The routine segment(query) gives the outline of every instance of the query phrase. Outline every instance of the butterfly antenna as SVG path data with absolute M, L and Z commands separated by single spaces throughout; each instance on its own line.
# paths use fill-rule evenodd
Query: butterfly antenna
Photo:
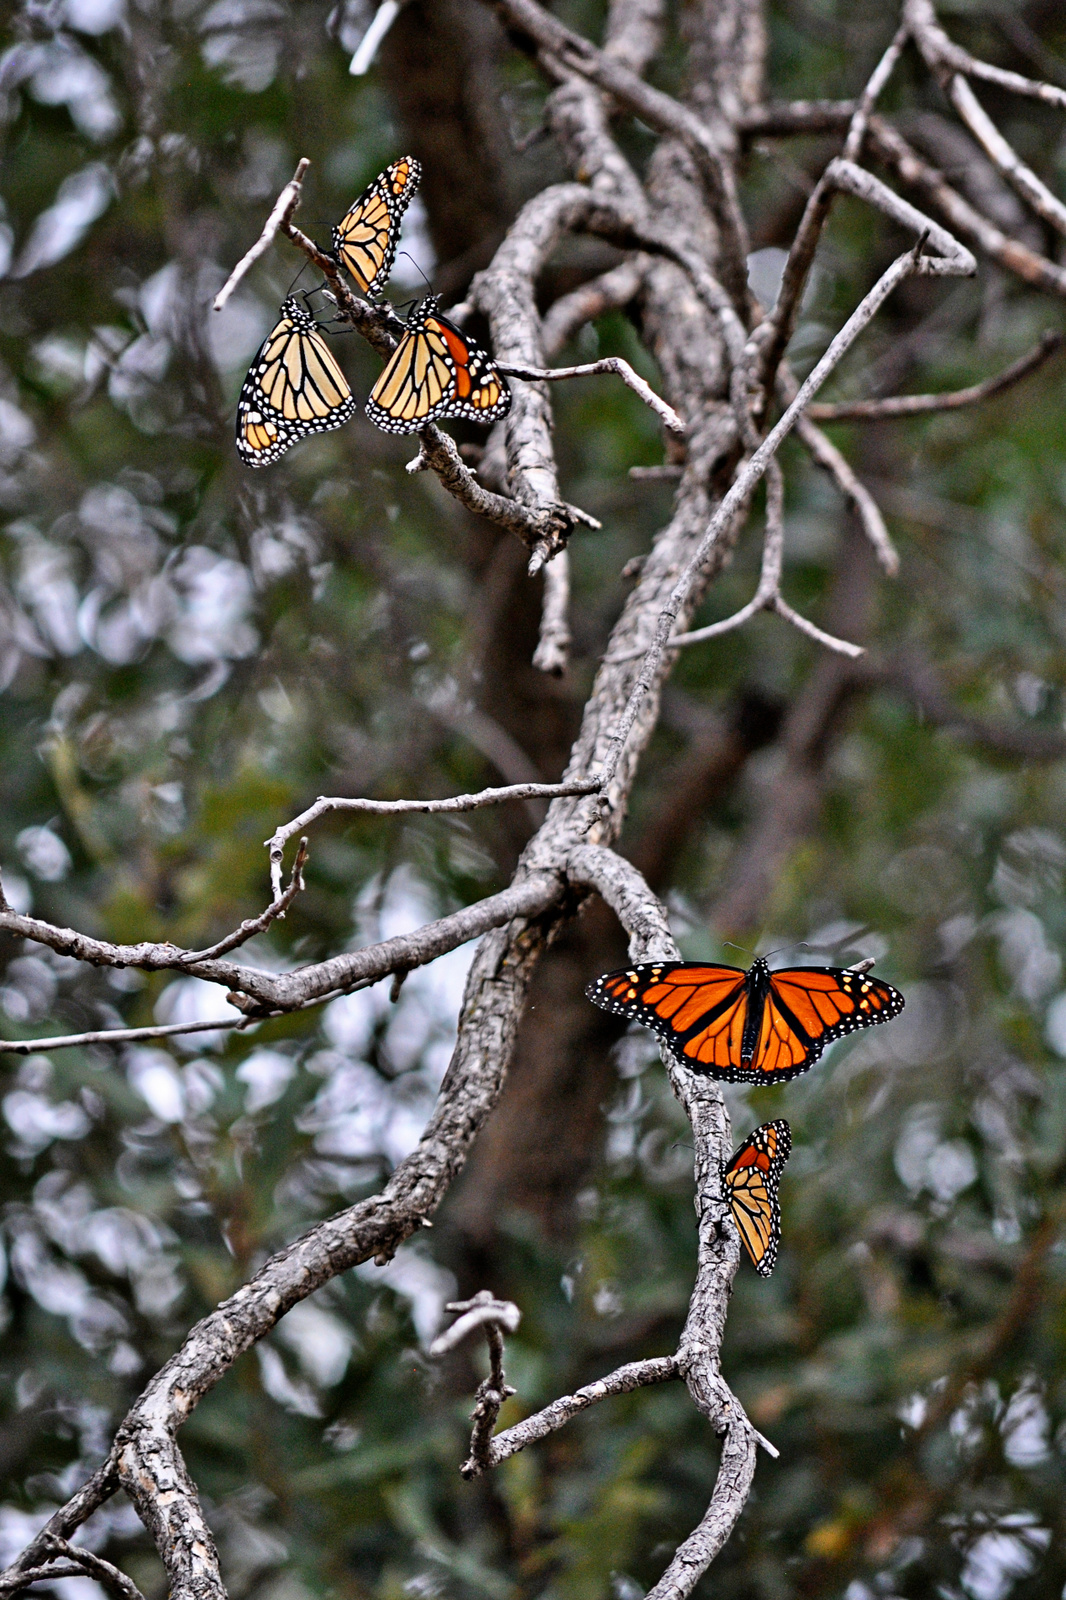
M 777 947 L 773 950 L 763 953 L 762 959 L 767 961 L 777 954 L 787 950 L 809 950 L 811 947 L 807 941 L 793 941 L 783 946 Z
M 425 284 L 428 292 L 432 294 L 432 286 L 428 279 L 421 268 L 408 251 L 398 251 L 398 257 L 404 257 L 409 260 Z
M 753 953 L 748 947 L 744 947 L 732 941 L 723 941 L 723 947 L 734 949 L 745 955 L 752 955 Z
M 306 261 L 292 281 L 286 293 L 285 299 L 291 297 L 294 289 L 300 278 L 310 263 Z M 316 292 L 312 290 L 307 292 Z

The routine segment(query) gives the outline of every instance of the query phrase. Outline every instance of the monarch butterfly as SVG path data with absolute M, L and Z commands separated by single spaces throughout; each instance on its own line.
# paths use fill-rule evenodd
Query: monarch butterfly
M 293 444 L 305 436 L 338 428 L 352 416 L 357 403 L 311 312 L 290 296 L 281 306 L 279 321 L 263 343 L 248 372 L 237 404 L 236 439 L 238 453 L 246 465 L 255 468 L 272 464 Z
M 403 214 L 420 183 L 421 166 L 413 157 L 406 156 L 394 162 L 372 182 L 353 204 L 332 233 L 333 253 L 364 294 L 374 296 L 385 286 L 393 266 Z
M 512 401 L 508 386 L 488 355 L 438 312 L 438 296 L 428 296 L 407 320 L 405 333 L 372 390 L 365 409 L 371 421 L 381 430 L 401 434 L 414 432 L 428 422 L 441 417 L 459 417 L 487 423 L 506 415 Z
M 723 1189 L 739 1231 L 742 1242 L 757 1272 L 768 1277 L 774 1268 L 781 1235 L 781 1224 L 778 1188 L 782 1171 L 792 1149 L 789 1123 L 779 1118 L 760 1126 L 746 1139 L 722 1168 Z
M 679 1063 L 719 1080 L 760 1084 L 786 1081 L 806 1071 L 818 1059 L 827 1044 L 852 1031 L 889 1020 L 902 1010 L 905 998 L 891 986 L 860 971 L 834 968 L 792 968 L 771 972 L 765 959 L 759 958 L 748 972 L 729 966 L 687 962 L 647 964 L 605 974 L 585 989 L 589 999 L 604 1009 L 642 1023 L 661 1036 Z

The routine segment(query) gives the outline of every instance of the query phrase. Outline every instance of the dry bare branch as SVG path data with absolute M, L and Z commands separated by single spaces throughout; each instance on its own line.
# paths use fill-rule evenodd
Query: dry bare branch
M 1050 84 L 1029 79 L 979 60 L 955 44 L 939 25 L 932 0 L 904 0 L 903 15 L 909 31 L 916 41 L 927 63 L 933 71 L 953 72 L 978 78 L 1025 97 L 1037 99 L 1066 110 L 1066 90 Z
M 213 311 L 221 311 L 239 283 L 258 259 L 265 253 L 282 227 L 289 222 L 300 202 L 303 178 L 310 164 L 309 159 L 301 157 L 293 177 L 281 192 L 259 238 L 235 266 L 228 279 L 213 301 Z
M 950 80 L 948 88 L 949 97 L 964 122 L 995 166 L 1020 197 L 1046 222 L 1061 234 L 1066 234 L 1066 207 L 1019 157 L 982 107 L 964 77 L 957 75 Z
M 81 1546 L 73 1545 L 58 1536 L 53 1535 L 48 1538 L 48 1544 L 58 1557 L 73 1562 L 82 1573 L 96 1579 L 117 1600 L 145 1600 L 134 1581 L 113 1564 Z
M 593 362 L 570 367 L 556 368 L 537 368 L 500 364 L 500 369 L 504 374 L 530 381 L 553 381 L 607 373 L 616 374 L 649 407 L 672 432 L 684 437 L 685 425 L 672 407 L 662 400 L 625 360 L 619 357 L 606 357 Z
M 492 1464 L 491 1447 L 493 1433 L 502 1405 L 517 1391 L 506 1383 L 503 1362 L 504 1351 L 503 1332 L 515 1332 L 521 1320 L 521 1313 L 513 1303 L 497 1301 L 490 1292 L 482 1290 L 468 1301 L 450 1303 L 445 1309 L 463 1313 L 455 1324 L 433 1342 L 428 1353 L 437 1358 L 454 1348 L 471 1333 L 480 1329 L 485 1332 L 490 1358 L 490 1373 L 478 1388 L 471 1420 L 473 1425 L 468 1460 L 459 1468 L 463 1477 L 472 1477 Z
M 958 390 L 939 393 L 897 396 L 837 403 L 815 403 L 808 408 L 807 417 L 816 422 L 852 421 L 872 421 L 951 411 L 983 402 L 1009 389 L 1045 364 L 1066 342 L 1066 335 L 1047 330 L 1032 349 L 994 377 Z
M 738 130 L 749 138 L 766 137 L 783 137 L 831 132 L 847 129 L 856 111 L 857 102 L 851 100 L 825 101 L 770 102 L 746 110 L 738 120 Z
M 533 0 L 488 0 L 510 25 L 527 34 L 543 51 L 603 90 L 656 131 L 677 137 L 688 149 L 705 184 L 723 234 L 723 278 L 736 305 L 745 305 L 747 300 L 746 261 L 748 251 L 747 232 L 737 198 L 734 177 L 711 130 L 689 108 L 645 83 L 638 75 L 565 26 Z
M 28 1055 L 49 1052 L 60 1049 L 97 1044 L 113 1045 L 208 1031 L 223 1031 L 247 1026 L 248 1018 L 241 1017 L 231 1021 L 227 1019 L 176 1024 L 148 1025 L 141 1027 L 92 1030 L 64 1036 L 43 1036 L 39 1038 L 19 1041 L 0 1040 L 0 1053 Z
M 605 786 L 612 782 L 627 739 L 668 644 L 674 623 L 699 573 L 717 541 L 733 520 L 743 515 L 751 495 L 770 462 L 811 399 L 896 286 L 912 275 L 947 276 L 970 275 L 977 269 L 973 257 L 940 228 L 933 237 L 928 230 L 927 219 L 876 181 L 849 163 L 835 161 L 828 170 L 852 193 L 875 196 L 875 203 L 919 234 L 919 246 L 896 259 L 865 297 L 798 390 L 795 398 L 752 456 L 738 472 L 709 525 L 701 543 L 678 580 L 659 617 L 655 633 L 627 705 L 612 736 L 602 772 Z M 931 258 L 920 254 L 927 236 L 944 254 Z
M 767 468 L 767 494 L 766 531 L 759 584 L 752 599 L 730 616 L 695 630 L 673 635 L 669 642 L 669 649 L 684 647 L 718 637 L 742 626 L 762 610 L 772 611 L 827 648 L 855 660 L 865 653 L 863 648 L 826 632 L 804 618 L 785 602 L 780 591 L 784 547 L 783 476 L 775 459 Z M 611 657 L 612 662 L 631 658 L 637 652 L 630 652 L 624 657 Z
M 461 1469 L 465 1477 L 472 1478 L 497 1465 L 531 1444 L 549 1436 L 583 1411 L 609 1397 L 631 1392 L 638 1388 L 676 1378 L 679 1374 L 676 1356 L 665 1356 L 630 1363 L 566 1396 L 561 1396 L 545 1408 L 492 1438 L 489 1449 L 479 1459 L 473 1452 Z
M 947 182 L 942 173 L 923 159 L 890 123 L 875 115 L 870 118 L 867 141 L 874 153 L 907 184 L 913 187 L 942 214 L 952 229 L 972 246 L 1032 286 L 1066 297 L 1066 270 L 1002 231 Z
M 752 333 L 746 278 L 746 229 L 736 199 L 732 154 L 739 136 L 848 129 L 846 158 L 866 147 L 927 196 L 957 233 L 1034 283 L 1066 294 L 1066 271 L 1007 238 L 927 167 L 873 109 L 905 39 L 899 32 L 859 101 L 755 106 L 759 85 L 738 89 L 758 44 L 726 48 L 714 33 L 728 90 L 676 100 L 642 81 L 662 24 L 659 2 L 613 7 L 602 50 L 568 29 L 534 0 L 494 0 L 496 8 L 555 82 L 547 120 L 569 166 L 583 181 L 555 184 L 527 203 L 464 306 L 488 312 L 497 359 L 523 381 L 506 425 L 506 475 L 493 463 L 494 493 L 465 465 L 452 439 L 431 425 L 420 432 L 418 461 L 463 505 L 524 541 L 534 569 L 548 559 L 539 663 L 565 661 L 567 537 L 585 515 L 562 499 L 552 447 L 548 381 L 620 364 L 544 370 L 570 335 L 607 305 L 633 304 L 645 343 L 658 359 L 665 398 L 641 396 L 686 436 L 685 462 L 661 469 L 679 477 L 673 514 L 646 554 L 600 667 L 562 784 L 521 783 L 437 801 L 321 799 L 268 840 L 274 893 L 268 909 L 207 949 L 188 952 L 167 944 L 115 945 L 0 908 L 0 929 L 93 964 L 183 972 L 225 985 L 242 1015 L 235 1027 L 395 976 L 481 936 L 467 980 L 452 1060 L 423 1138 L 378 1194 L 325 1221 L 276 1254 L 238 1292 L 199 1323 L 130 1409 L 107 1460 L 0 1578 L 5 1593 L 86 1566 L 78 1549 L 59 1546 L 118 1487 L 130 1494 L 163 1559 L 173 1600 L 224 1600 L 218 1556 L 175 1435 L 230 1366 L 305 1296 L 362 1260 L 384 1261 L 435 1212 L 494 1105 L 510 1061 L 532 974 L 541 953 L 588 893 L 599 894 L 626 930 L 632 960 L 677 958 L 665 911 L 638 870 L 614 851 L 640 756 L 652 735 L 674 645 L 724 631 L 765 607 L 837 652 L 860 653 L 795 613 L 780 596 L 784 515 L 778 450 L 792 429 L 857 507 L 884 566 L 895 559 L 876 505 L 808 411 L 813 397 L 895 287 L 912 276 L 970 275 L 976 262 L 956 238 L 848 158 L 831 161 L 806 209 L 771 316 Z M 379 815 L 469 811 L 508 800 L 552 802 L 507 889 L 408 934 L 281 974 L 223 959 L 284 911 L 302 883 L 302 852 L 286 891 L 279 876 L 285 843 L 328 810 Z M 699 1241 L 693 1295 L 676 1354 L 628 1365 L 491 1438 L 505 1394 L 502 1328 L 513 1327 L 517 1308 L 482 1297 L 455 1307 L 461 1318 L 434 1346 L 448 1349 L 476 1325 L 486 1328 L 492 1370 L 479 1392 L 467 1475 L 476 1475 L 606 1396 L 678 1376 L 724 1447 L 708 1513 L 669 1563 L 650 1600 L 683 1600 L 728 1537 L 748 1495 L 761 1439 L 720 1374 L 720 1345 L 741 1243 L 719 1177 L 732 1140 L 720 1088 L 665 1056 L 666 1070 L 693 1129 Z M 865 200 L 918 238 L 867 293 L 802 385 L 790 387 L 783 357 L 822 229 L 839 191 Z M 762 475 L 768 477 L 767 531 L 758 590 L 743 612 L 706 630 L 685 631 L 710 580 L 726 563 Z M 253 251 L 281 232 L 323 272 L 340 316 L 387 356 L 403 329 L 393 312 L 354 297 L 333 260 L 291 222 L 304 162 Z M 562 238 L 587 232 L 631 253 L 616 269 L 558 301 L 542 325 L 537 306 L 538 278 Z M 1041 87 L 976 63 L 947 41 L 927 0 L 906 0 L 905 25 L 955 81 L 979 77 L 1060 104 Z M 612 137 L 610 115 L 621 108 L 662 136 L 643 184 Z M 223 1027 L 217 1022 L 13 1042 L 16 1051 Z M 857 674 L 832 661 L 820 664 L 837 700 Z M 760 439 L 777 375 L 785 387 L 783 415 Z M 1015 167 L 1012 180 L 1035 205 L 1032 175 Z M 250 251 L 222 295 L 257 256 Z
M 383 0 L 374 15 L 352 57 L 348 72 L 353 76 L 363 76 L 373 63 L 378 49 L 401 10 L 404 0 Z
M 280 826 L 267 841 L 275 892 L 279 892 L 284 849 L 290 839 L 324 815 L 337 811 L 367 815 L 447 814 L 465 813 L 513 801 L 532 799 L 546 799 L 595 793 L 599 786 L 598 780 L 579 778 L 556 784 L 529 782 L 482 790 L 476 793 L 429 800 L 374 800 L 359 798 L 321 796 L 310 806 L 289 822 Z
M 564 549 L 544 568 L 544 586 L 539 637 L 533 660 L 534 667 L 551 676 L 562 677 L 568 665 L 571 637 L 569 622 L 570 574 L 568 552 Z
M 85 1569 L 81 1565 L 68 1562 L 57 1562 L 51 1565 L 30 1567 L 19 1569 L 10 1569 L 0 1576 L 0 1594 L 5 1595 L 13 1594 L 36 1583 L 70 1577 L 81 1578 L 85 1577 Z

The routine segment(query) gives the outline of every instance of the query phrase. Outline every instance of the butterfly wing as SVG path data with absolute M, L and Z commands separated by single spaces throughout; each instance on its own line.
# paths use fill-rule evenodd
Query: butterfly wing
M 427 332 L 432 330 L 445 342 L 453 367 L 453 383 L 450 397 L 439 415 L 463 418 L 482 423 L 492 422 L 507 414 L 511 403 L 509 388 L 490 357 L 443 316 L 436 314 L 426 319 Z
M 747 976 L 743 970 L 728 966 L 680 962 L 638 965 L 603 975 L 586 989 L 587 997 L 604 1009 L 638 1022 L 658 1033 L 679 1061 L 697 1071 L 733 1081 L 752 1076 L 740 1069 L 740 1048 L 747 1011 Z
M 283 304 L 279 321 L 263 343 L 245 379 L 237 406 L 236 441 L 239 457 L 253 469 L 272 464 L 293 444 L 305 436 L 338 428 L 351 417 L 357 404 L 346 380 L 310 314 L 291 299 Z
M 371 421 L 384 432 L 409 433 L 438 418 L 450 416 L 489 423 L 505 415 L 510 405 L 510 391 L 489 357 L 437 312 L 432 300 L 408 321 L 407 330 L 373 388 L 365 409 Z
M 778 1193 L 780 1177 L 792 1148 L 789 1124 L 781 1118 L 760 1126 L 741 1145 L 723 1169 L 722 1178 L 724 1191 L 745 1248 L 757 1271 L 764 1276 L 769 1276 L 774 1267 L 781 1237 L 781 1223 Z
M 806 1070 L 817 1060 L 829 1043 L 853 1031 L 888 1021 L 903 1009 L 904 997 L 890 985 L 865 973 L 833 968 L 791 968 L 772 973 L 757 1046 L 751 1063 L 756 1082 L 781 1081 Z
M 413 323 L 408 328 L 373 387 L 365 408 L 369 419 L 383 431 L 400 434 L 413 432 L 442 413 L 450 395 L 453 377 L 447 346 L 440 334 Z
M 374 296 L 382 289 L 390 276 L 395 257 L 403 215 L 420 182 L 421 166 L 413 157 L 407 156 L 391 164 L 360 196 L 333 230 L 333 252 L 363 294 Z

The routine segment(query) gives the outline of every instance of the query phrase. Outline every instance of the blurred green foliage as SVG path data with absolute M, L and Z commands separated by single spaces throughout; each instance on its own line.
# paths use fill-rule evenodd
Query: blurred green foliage
M 319 238 L 404 140 L 385 81 L 346 74 L 366 14 L 306 0 L 161 6 L 36 0 L 19 11 L 0 70 L 7 115 L 0 293 L 0 855 L 11 902 L 104 937 L 207 944 L 265 903 L 265 836 L 320 791 L 441 794 L 496 780 L 467 718 L 486 563 L 477 533 L 431 479 L 402 471 L 408 448 L 358 420 L 252 477 L 235 460 L 228 417 L 246 365 L 300 263 L 278 245 L 218 319 L 205 309 L 301 154 L 313 159 L 300 222 Z M 1066 1172 L 1065 767 L 924 718 L 890 674 L 874 675 L 826 755 L 821 816 L 791 852 L 764 914 L 762 948 L 806 940 L 815 960 L 874 955 L 909 998 L 899 1023 L 846 1045 L 785 1091 L 728 1094 L 738 1133 L 782 1113 L 793 1124 L 782 1255 L 769 1283 L 741 1268 L 729 1323 L 724 1370 L 781 1459 L 761 1459 L 752 1500 L 704 1589 L 723 1596 L 1052 1600 L 1066 1583 L 1066 1319 L 1062 1223 Z M 377 989 L 248 1033 L 133 1049 L 6 1058 L 0 1184 L 8 1262 L 0 1372 L 3 1559 L 98 1460 L 127 1404 L 192 1323 L 299 1229 L 373 1187 L 416 1139 L 444 1068 L 468 951 L 409 978 L 395 1006 Z M 718 1453 L 679 1385 L 613 1400 L 474 1487 L 457 1478 L 479 1355 L 436 1370 L 421 1352 L 454 1282 L 446 1212 L 431 1242 L 345 1276 L 291 1315 L 198 1409 L 181 1436 L 237 1599 L 639 1596 L 704 1511 Z M 958 711 L 997 727 L 1061 736 L 1066 691 L 1063 508 L 1066 498 L 1060 360 L 984 409 L 836 436 L 882 498 L 904 558 L 900 580 L 875 585 L 876 660 L 931 659 Z M 596 1179 L 577 1198 L 578 1230 L 563 1244 L 518 1212 L 501 1216 L 496 1261 L 524 1320 L 508 1349 L 509 1420 L 634 1355 L 672 1349 L 687 1305 L 695 1238 L 685 1124 L 646 1041 L 625 1040 Z M 313 838 L 307 893 L 248 957 L 269 965 L 312 960 L 500 887 L 528 819 L 483 813 L 469 819 L 321 824 Z M 618 573 L 669 515 L 668 487 L 625 476 L 661 457 L 651 418 L 629 393 L 605 378 L 554 395 L 565 492 L 605 522 L 573 543 L 577 653 L 565 707 L 572 720 L 625 592 Z M 972 285 L 908 285 L 851 356 L 834 392 L 951 387 L 988 375 L 1064 315 L 988 268 Z M 198 983 L 97 971 L 6 939 L 2 1027 L 11 1038 L 218 1013 Z M 853 94 L 895 21 L 869 0 L 780 0 L 771 11 L 770 83 L 775 98 Z M 787 709 L 811 681 L 814 648 L 770 617 L 683 658 L 676 702 L 709 713 L 754 692 Z M 783 756 L 775 745 L 750 760 L 734 790 L 691 823 L 670 904 L 689 954 L 723 953 L 707 915 Z M 793 355 L 807 365 L 897 246 L 862 207 L 842 203 L 827 234 Z M 834 492 L 789 449 L 787 593 L 814 617 L 833 601 L 846 525 Z M 761 250 L 784 245 L 828 143 L 757 144 L 744 159 L 744 200 Z M 89 1533 L 156 1600 L 162 1571 L 129 1507 L 98 1515 Z M 998 106 L 1023 151 L 1062 186 L 1062 121 L 1031 103 Z M 669 717 L 646 762 L 632 810 L 652 814 L 685 736 Z M 1017 66 L 994 8 L 963 6 L 949 20 L 971 47 Z M 725 616 L 753 591 L 759 550 L 749 537 L 701 615 Z M 944 109 L 916 61 L 908 60 L 886 103 L 903 116 Z M 612 315 L 579 342 L 652 368 L 627 320 Z M 516 57 L 503 68 L 509 105 L 531 127 L 544 89 Z M 350 338 L 337 344 L 357 392 L 370 388 L 375 361 Z M 552 176 L 551 155 L 513 158 L 527 190 Z M 1031 15 L 1047 50 L 1066 50 L 1062 15 Z M 673 47 L 660 68 L 667 88 L 682 64 Z M 432 273 L 424 227 L 410 248 Z

